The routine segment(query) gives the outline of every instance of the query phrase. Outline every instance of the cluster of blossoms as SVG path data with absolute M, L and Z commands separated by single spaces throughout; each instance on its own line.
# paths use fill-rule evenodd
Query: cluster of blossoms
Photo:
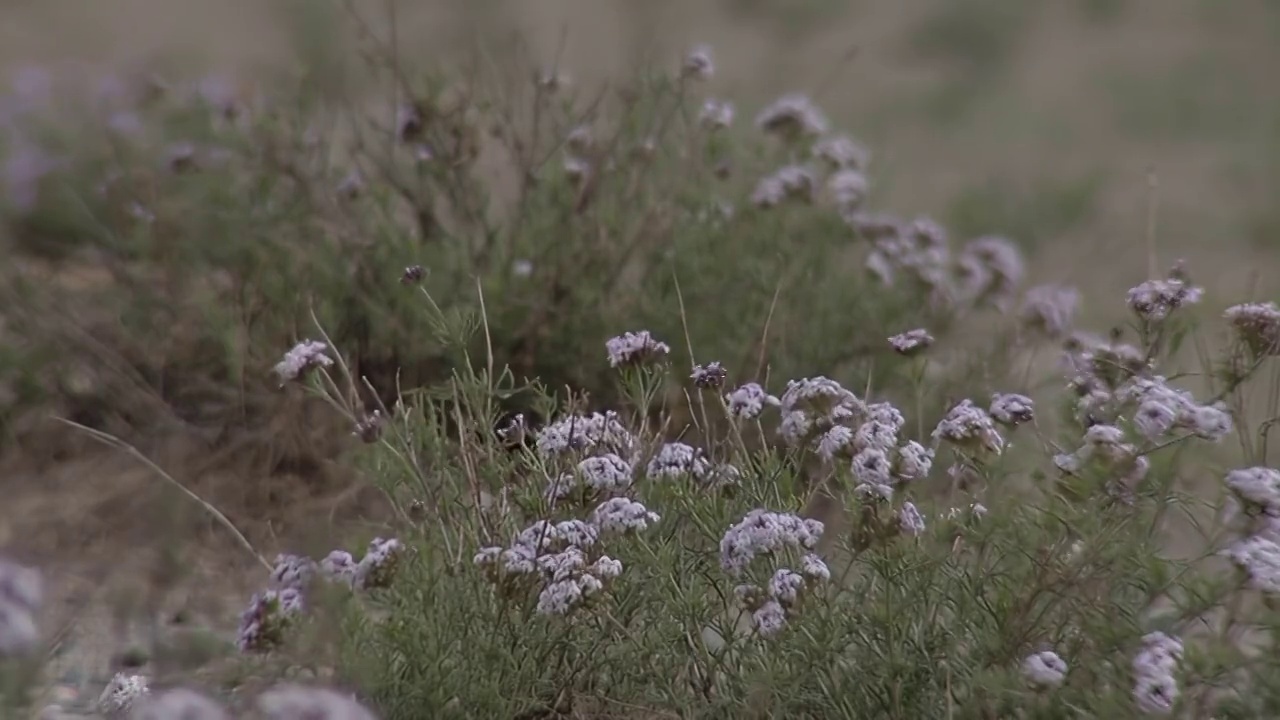
M 1016 245 L 1003 237 L 985 236 L 971 240 L 957 252 L 952 252 L 947 232 L 935 222 L 927 218 L 904 221 L 892 217 L 855 212 L 846 214 L 846 221 L 871 245 L 865 266 L 884 286 L 897 286 L 901 281 L 926 295 L 934 307 L 955 311 L 966 306 L 990 305 L 1003 310 L 1010 306 L 1025 274 L 1024 261 Z
M 474 557 L 474 564 L 484 570 L 501 591 L 519 591 L 533 582 L 538 589 L 537 612 L 550 616 L 565 616 L 582 607 L 602 593 L 624 570 L 621 562 L 599 552 L 600 540 L 606 536 L 642 531 L 660 520 L 657 514 L 649 511 L 640 503 L 624 497 L 615 497 L 605 501 L 595 508 L 587 521 L 575 519 L 556 522 L 541 520 L 522 530 L 508 547 L 490 546 L 481 548 Z
M 775 567 L 767 582 L 761 584 L 743 583 L 734 592 L 751 616 L 753 630 L 763 637 L 774 637 L 785 627 L 788 619 L 796 613 L 804 591 L 812 584 L 830 580 L 830 572 L 826 564 L 814 551 L 824 529 L 823 522 L 756 508 L 724 534 L 720 544 L 720 566 L 734 578 L 744 576 L 759 557 L 790 556 L 798 560 L 798 570 L 786 567 Z
M 351 554 L 342 550 L 335 550 L 318 563 L 307 557 L 285 554 L 277 556 L 271 576 L 271 588 L 252 596 L 249 606 L 241 614 L 236 646 L 243 652 L 269 652 L 283 643 L 289 626 L 305 612 L 305 594 L 317 578 L 356 590 L 368 590 L 389 587 L 406 551 L 405 546 L 397 539 L 375 538 L 369 545 L 363 558 L 357 562 Z
M 329 349 L 327 344 L 319 341 L 305 340 L 296 345 L 284 355 L 283 359 L 275 365 L 274 370 L 282 385 L 301 378 L 311 371 L 318 368 L 327 368 L 333 365 L 333 360 L 326 354 Z
M 260 694 L 255 704 L 259 715 L 265 720 L 376 720 L 376 716 L 352 697 L 330 689 L 289 684 L 280 684 Z M 230 716 L 218 703 L 199 693 L 182 687 L 157 693 L 144 693 L 128 702 L 132 709 L 131 720 L 230 720 Z
M 1068 670 L 1067 664 L 1055 651 L 1045 650 L 1033 653 L 1025 658 L 1022 664 L 1022 672 L 1025 679 L 1032 685 L 1038 688 L 1051 688 L 1061 686 L 1065 680 Z
M 1280 471 L 1265 467 L 1252 467 L 1233 470 L 1226 474 L 1225 484 L 1252 519 L 1250 530 L 1244 537 L 1225 549 L 1222 553 L 1238 567 L 1246 578 L 1249 586 L 1268 595 L 1280 594 Z
M 113 720 L 129 717 L 130 712 L 136 710 L 146 701 L 150 694 L 149 682 L 145 676 L 116 673 L 100 695 L 96 707 L 102 715 Z
M 1280 355 L 1280 308 L 1273 301 L 1264 303 L 1248 303 L 1232 306 L 1225 311 L 1224 315 L 1242 341 L 1257 356 L 1271 356 Z
M 652 364 L 662 360 L 670 353 L 670 348 L 666 343 L 656 340 L 647 330 L 637 332 L 628 332 L 610 339 L 606 343 L 606 349 L 611 368 Z
M 1184 651 L 1182 641 L 1160 632 L 1154 632 L 1144 636 L 1142 647 L 1133 659 L 1132 666 L 1134 680 L 1133 697 L 1136 705 L 1141 712 L 1154 715 L 1167 715 L 1171 713 L 1179 695 L 1179 688 L 1176 676 Z
M 39 634 L 36 622 L 36 613 L 43 595 L 42 580 L 38 571 L 0 557 L 0 658 L 27 651 L 36 645 L 39 640 Z
M 1191 284 L 1180 265 L 1174 267 L 1166 278 L 1146 281 L 1130 289 L 1127 296 L 1127 305 L 1144 322 L 1154 324 L 1163 322 L 1175 311 L 1182 307 L 1197 303 L 1202 299 L 1203 290 Z

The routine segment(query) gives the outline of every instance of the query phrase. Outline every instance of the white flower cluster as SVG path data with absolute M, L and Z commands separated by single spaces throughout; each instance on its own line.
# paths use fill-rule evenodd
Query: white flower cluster
M 183 688 L 177 688 L 159 693 L 147 695 L 135 708 L 131 716 L 131 720 L 230 720 L 230 716 L 214 701 L 196 692 Z
M 1030 398 L 1019 394 L 1008 394 L 996 393 L 993 397 L 988 413 L 997 423 L 1011 428 L 1035 420 L 1034 403 Z
M 282 384 L 296 380 L 315 368 L 326 368 L 333 365 L 333 360 L 327 356 L 328 345 L 318 341 L 304 340 L 296 345 L 284 355 L 283 359 L 275 365 L 274 370 Z
M 1135 429 L 1149 441 L 1156 442 L 1167 437 L 1175 429 L 1185 430 L 1203 439 L 1218 442 L 1234 430 L 1232 418 L 1224 404 L 1200 405 L 1190 393 L 1170 386 L 1163 376 L 1139 377 L 1132 378 L 1118 387 L 1113 396 L 1116 411 L 1133 408 L 1133 422 Z
M 1025 679 L 1034 686 L 1042 688 L 1060 687 L 1065 680 L 1068 670 L 1067 663 L 1055 652 L 1046 650 L 1034 653 L 1025 658 L 1022 664 L 1022 672 Z
M 1183 642 L 1160 632 L 1153 632 L 1143 637 L 1143 647 L 1135 656 L 1132 663 L 1134 682 L 1133 696 L 1138 709 L 1145 714 L 1167 715 L 1171 713 L 1179 695 L 1179 689 L 1176 676 L 1183 654 Z
M 0 657 L 24 652 L 34 647 L 40 639 L 36 621 L 36 614 L 43 596 L 42 580 L 38 571 L 0 557 Z
M 1225 482 L 1228 488 L 1248 507 L 1274 517 L 1280 517 L 1280 471 L 1263 466 L 1232 470 L 1226 475 Z
M 929 218 L 919 218 L 909 223 L 885 218 L 874 218 L 857 214 L 846 214 L 846 219 L 860 235 L 871 242 L 871 250 L 866 261 L 866 268 L 886 286 L 895 286 L 900 278 L 926 291 L 933 305 L 955 309 L 962 305 L 973 306 L 988 304 L 1003 309 L 1010 304 L 1025 272 L 1021 253 L 1010 240 L 992 236 L 980 237 L 969 242 L 958 253 L 952 254 L 946 232 Z
M 732 125 L 736 112 L 733 103 L 712 98 L 706 98 L 699 112 L 699 122 L 706 128 L 710 130 L 717 130 L 726 128 Z
M 789 199 L 805 202 L 812 202 L 816 194 L 819 183 L 816 173 L 809 167 L 802 165 L 788 165 L 780 168 L 773 173 L 763 177 L 759 180 L 751 196 L 751 202 L 758 207 L 774 207 Z
M 953 407 L 936 426 L 932 436 L 936 442 L 945 441 L 973 456 L 998 455 L 1004 450 L 1004 440 L 995 426 L 992 416 L 985 410 L 975 404 L 970 399 L 965 399 Z
M 622 563 L 605 555 L 590 556 L 602 536 L 642 531 L 660 520 L 660 515 L 648 510 L 640 503 L 624 497 L 614 497 L 604 501 L 593 510 L 588 521 L 574 519 L 557 522 L 541 520 L 524 529 L 508 547 L 491 546 L 481 548 L 473 558 L 474 565 L 484 569 L 495 584 L 525 577 L 538 579 L 541 583 L 537 612 L 549 615 L 566 615 L 605 588 L 608 582 L 621 575 Z
M 728 529 L 720 543 L 721 567 L 732 575 L 740 575 L 759 556 L 781 552 L 789 548 L 809 552 L 816 547 L 824 528 L 823 522 L 790 514 L 773 512 L 762 509 L 756 509 L 749 512 L 742 521 Z
M 655 479 L 677 479 L 683 477 L 690 477 L 704 487 L 716 488 L 736 484 L 740 479 L 740 471 L 734 466 L 727 464 L 715 464 L 706 458 L 700 449 L 679 442 L 665 443 L 651 459 L 646 470 L 647 477 Z
M 1123 430 L 1115 426 L 1099 424 L 1088 428 L 1085 432 L 1082 446 L 1073 452 L 1055 455 L 1053 459 L 1054 464 L 1065 473 L 1073 474 L 1079 472 L 1088 462 L 1098 462 L 1116 476 L 1121 486 L 1130 487 L 1144 479 L 1151 465 L 1146 455 L 1140 455 L 1133 444 L 1126 442 Z
M 367 590 L 389 586 L 395 575 L 406 549 L 400 541 L 393 538 L 376 538 L 371 541 L 363 558 L 358 562 L 347 551 L 335 550 L 318 563 L 304 556 L 285 554 L 277 555 L 270 578 L 271 588 L 252 597 L 248 607 L 241 613 L 237 645 L 243 652 L 268 652 L 283 643 L 285 633 L 292 621 L 305 610 L 305 596 L 316 577 L 357 590 Z
M 1280 543 L 1272 533 L 1260 533 L 1237 541 L 1221 553 L 1236 564 L 1247 577 L 1249 586 L 1269 595 L 1280 594 Z
M 563 418 L 542 428 L 538 433 L 535 441 L 538 451 L 545 457 L 575 452 L 590 454 L 595 451 L 609 452 L 628 457 L 634 449 L 635 441 L 632 435 L 622 423 L 614 411 L 584 416 L 576 415 Z
M 917 328 L 888 338 L 888 342 L 895 352 L 906 357 L 911 357 L 923 352 L 934 343 L 935 338 L 922 328 Z
M 650 364 L 660 361 L 670 353 L 670 346 L 654 338 L 648 330 L 636 332 L 627 332 L 622 335 L 609 339 L 606 343 L 607 356 L 611 367 L 619 367 Z
M 834 170 L 843 170 L 866 171 L 870 162 L 871 154 L 865 147 L 846 135 L 829 135 L 816 141 L 810 150 L 813 157 L 828 163 Z
M 546 494 L 548 500 L 559 500 L 569 496 L 579 490 L 585 489 L 592 494 L 605 496 L 626 490 L 632 483 L 633 469 L 632 464 L 614 453 L 603 454 L 586 458 L 578 463 L 576 473 L 567 473 L 551 481 Z
M 1040 285 L 1028 289 L 1025 294 L 1020 312 L 1020 319 L 1026 327 L 1051 338 L 1059 338 L 1071 331 L 1080 302 L 1080 292 L 1073 287 L 1058 285 Z
M 1171 277 L 1170 278 L 1146 281 L 1130 289 L 1127 295 L 1127 303 L 1131 310 L 1143 320 L 1154 323 L 1162 321 L 1180 307 L 1200 302 L 1203 294 L 1203 289 L 1191 285 L 1183 279 Z
M 780 405 L 779 399 L 767 393 L 759 384 L 752 382 L 743 385 L 725 396 L 725 401 L 729 414 L 733 417 L 740 420 L 753 420 L 759 417 L 766 406 L 776 407 Z
M 1248 303 L 1232 306 L 1225 311 L 1224 315 L 1242 341 L 1258 356 L 1280 355 L 1280 309 L 1274 301 L 1265 303 Z
M 741 576 L 755 559 L 762 555 L 778 555 L 789 550 L 799 555 L 799 572 L 786 567 L 777 567 L 764 587 L 750 583 L 737 586 L 735 594 L 746 610 L 751 613 L 752 628 L 761 638 L 773 637 L 784 629 L 789 618 L 796 612 L 803 593 L 811 584 L 830 580 L 830 570 L 822 559 L 812 552 L 823 530 L 821 523 L 815 520 L 801 519 L 796 516 L 756 509 L 726 533 L 721 543 L 721 566 L 735 577 Z
M 759 113 L 755 121 L 758 128 L 765 132 L 789 138 L 804 136 L 816 136 L 825 134 L 830 126 L 825 114 L 806 96 L 799 94 L 789 94 L 778 98 Z

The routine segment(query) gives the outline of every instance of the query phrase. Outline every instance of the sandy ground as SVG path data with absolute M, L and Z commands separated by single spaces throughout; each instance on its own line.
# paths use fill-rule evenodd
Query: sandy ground
M 1280 99 L 1273 72 L 1280 64 L 1280 6 L 1260 0 L 1213 4 L 1195 0 L 1084 1 L 984 0 L 957 14 L 948 0 L 769 2 L 765 0 L 650 0 L 477 0 L 472 4 L 400 1 L 395 42 L 408 54 L 439 63 L 465 56 L 477 36 L 493 44 L 518 35 L 537 62 L 559 61 L 578 81 L 589 83 L 629 69 L 643 55 L 673 59 L 694 42 L 714 47 L 719 71 L 711 91 L 736 99 L 744 116 L 783 91 L 815 92 L 836 123 L 868 143 L 875 151 L 875 203 L 886 210 L 995 225 L 994 232 L 1034 228 L 1038 242 L 1034 278 L 1076 283 L 1086 290 L 1086 323 L 1114 321 L 1127 288 L 1147 275 L 1149 206 L 1156 200 L 1158 264 L 1185 256 L 1215 307 L 1243 300 L 1249 288 L 1273 296 L 1280 280 L 1257 276 L 1277 247 L 1280 213 L 1272 205 L 1280 168 Z M 53 692 L 70 708 L 98 691 L 126 645 L 156 646 L 154 619 L 175 614 L 199 618 L 224 639 L 252 585 L 256 566 L 135 463 L 118 456 L 96 455 L 43 470 L 0 510 L 0 547 L 22 547 L 50 563 L 56 626 L 66 629 L 64 647 L 80 647 L 55 664 Z M 142 67 L 173 72 L 206 67 L 239 75 L 297 66 L 299 33 L 344 19 L 304 0 L 114 0 L 110 3 L 13 0 L 0 9 L 0 70 L 50 63 L 65 68 Z M 388 1 L 352 1 L 372 26 L 385 30 Z M 288 544 L 260 517 L 251 531 L 270 553 Z M 21 518 L 53 517 L 42 536 Z M 311 497 L 294 512 L 325 515 Z M 163 576 L 174 561 L 174 547 L 184 574 Z M 180 542 L 174 539 L 194 525 L 204 529 Z

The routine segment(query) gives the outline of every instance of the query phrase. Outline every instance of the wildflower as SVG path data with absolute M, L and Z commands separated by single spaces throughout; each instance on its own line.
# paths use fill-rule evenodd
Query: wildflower
M 965 399 L 951 409 L 938 425 L 933 434 L 934 440 L 945 440 L 967 450 L 1001 454 L 1004 442 L 987 412 L 973 404 L 971 400 Z
M 352 587 L 356 585 L 357 570 L 358 565 L 351 554 L 342 550 L 332 550 L 319 564 L 319 569 L 322 575 L 329 580 Z
M 691 375 L 691 378 L 696 386 L 700 388 L 717 388 L 722 387 L 727 376 L 727 372 L 723 367 L 719 361 L 708 363 L 706 366 L 700 365 L 695 366 Z
M 1185 280 L 1171 277 L 1166 279 L 1146 281 L 1130 289 L 1127 295 L 1127 305 L 1141 319 L 1150 323 L 1157 323 L 1162 321 L 1178 308 L 1199 302 L 1203 294 L 1203 290 L 1188 284 Z
M 806 554 L 801 559 L 801 574 L 810 579 L 816 581 L 825 581 L 830 580 L 831 574 L 827 564 L 819 556 L 812 554 Z
M 1020 424 L 1031 422 L 1034 418 L 1034 405 L 1032 400 L 1025 396 L 1017 394 L 1002 394 L 998 393 L 993 396 L 989 412 L 990 416 L 997 422 L 1008 427 L 1015 427 Z
M 788 381 L 787 389 L 779 402 L 784 412 L 803 412 L 833 421 L 848 419 L 866 412 L 863 403 L 853 393 L 844 388 L 837 382 L 822 376 Z
M 1244 343 L 1257 355 L 1280 355 L 1280 308 L 1273 301 L 1264 303 L 1249 303 L 1232 306 L 1225 311 L 1224 316 Z
M 766 405 L 775 407 L 780 405 L 780 399 L 768 394 L 758 383 L 747 383 L 725 396 L 725 400 L 729 414 L 734 417 L 741 420 L 751 420 L 759 417 Z
M 1041 285 L 1029 289 L 1025 294 L 1021 311 L 1021 320 L 1027 328 L 1043 333 L 1050 338 L 1060 337 L 1069 331 L 1079 306 L 1080 298 L 1079 292 L 1075 288 L 1058 285 Z
M 758 183 L 751 197 L 752 203 L 760 207 L 773 207 L 788 199 L 795 199 L 806 203 L 812 201 L 817 188 L 818 179 L 809 168 L 799 165 L 788 165 L 779 169 L 773 174 L 763 177 Z
M 844 218 L 848 224 L 852 227 L 859 237 L 872 242 L 883 239 L 896 238 L 902 233 L 902 221 L 896 216 L 885 214 L 878 214 L 859 211 L 847 214 Z
M 566 176 L 574 185 L 579 185 L 584 182 L 591 172 L 591 166 L 586 160 L 572 155 L 566 155 L 563 161 L 562 166 Z
M 361 439 L 364 443 L 369 444 L 376 442 L 381 436 L 385 425 L 385 418 L 380 409 L 376 409 L 371 413 L 366 414 L 354 424 L 352 435 Z
M 282 384 L 299 379 L 314 368 L 326 368 L 333 365 L 333 361 L 325 353 L 329 349 L 327 344 L 318 341 L 304 340 L 291 349 L 274 368 Z
M 1132 665 L 1135 682 L 1133 693 L 1135 703 L 1141 712 L 1149 714 L 1170 714 L 1180 692 L 1175 676 L 1183 654 L 1183 642 L 1159 632 L 1153 632 L 1143 637 L 1143 647 L 1134 657 Z
M 611 339 L 606 344 L 610 366 L 614 367 L 650 364 L 661 360 L 669 354 L 670 348 L 667 344 L 654 339 L 648 331 L 641 331 L 637 333 L 629 332 Z
M 869 482 L 863 481 L 854 486 L 854 490 L 855 496 L 866 502 L 887 502 L 892 500 L 894 490 L 892 485 L 886 483 L 876 482 Z
M 805 135 L 812 136 L 824 134 L 828 128 L 828 122 L 825 116 L 812 102 L 807 96 L 796 94 L 789 94 L 781 97 L 761 111 L 756 120 L 756 124 L 762 131 L 790 139 Z
M 926 528 L 924 517 L 913 503 L 905 502 L 899 514 L 899 524 L 903 532 L 909 535 L 916 536 L 923 534 Z
M 842 169 L 832 174 L 827 181 L 827 186 L 832 198 L 838 206 L 847 210 L 855 208 L 865 200 L 869 191 L 869 184 L 867 179 L 860 171 L 849 169 Z
M 421 265 L 413 265 L 405 267 L 401 279 L 402 283 L 407 285 L 419 283 L 424 279 L 427 273 L 426 269 Z
M 789 547 L 811 551 L 816 546 L 824 528 L 822 522 L 811 519 L 803 519 L 795 515 L 772 512 L 762 509 L 756 509 L 749 512 L 742 521 L 730 528 L 722 538 L 720 546 L 722 568 L 734 575 L 741 573 L 752 560 L 761 554 L 771 554 Z
M 311 580 L 317 568 L 317 564 L 309 558 L 287 554 L 279 554 L 276 558 L 271 577 L 272 582 L 279 588 L 286 589 L 304 590 Z
M 866 171 L 871 154 L 862 146 L 847 136 L 843 135 L 823 137 L 814 144 L 811 151 L 813 156 L 828 163 L 832 168 L 837 170 L 844 169 L 862 171 Z
M 709 470 L 710 464 L 702 455 L 698 449 L 683 443 L 668 443 L 663 445 L 650 461 L 647 468 L 647 476 L 655 478 L 672 478 L 689 475 L 700 477 Z
M 683 63 L 681 75 L 685 78 L 691 78 L 703 81 L 709 80 L 713 77 L 715 69 L 710 47 L 706 45 L 697 45 L 687 54 Z
M 181 688 L 177 688 L 153 695 L 149 695 L 140 703 L 130 720 L 229 720 L 229 716 L 218 704 L 206 697 L 193 691 Z
M 513 545 L 525 546 L 539 550 L 557 552 L 567 547 L 588 548 L 597 542 L 599 530 L 594 526 L 581 520 L 574 519 L 555 523 L 545 520 L 538 521 L 521 532 Z
M 387 588 L 392 581 L 406 551 L 405 546 L 399 540 L 392 538 L 375 538 L 370 543 L 365 555 L 357 566 L 355 572 L 356 586 L 362 589 Z
M 270 590 L 254 595 L 247 609 L 241 614 L 237 642 L 237 647 L 243 652 L 267 652 L 283 644 L 285 632 L 295 617 L 302 612 L 302 594 L 296 589 L 287 588 L 279 591 Z
M 1053 651 L 1041 651 L 1030 655 L 1023 661 L 1022 670 L 1024 677 L 1032 684 L 1039 687 L 1057 687 L 1063 684 L 1068 670 L 1067 663 Z
M 528 432 L 528 427 L 524 413 L 515 413 L 505 425 L 497 429 L 496 433 L 498 437 L 503 443 L 509 447 L 523 444 Z
M 909 441 L 897 449 L 896 458 L 893 469 L 893 476 L 900 480 L 921 480 L 929 475 L 934 457 L 934 450 L 926 448 L 916 441 Z
M 1239 541 L 1221 552 L 1247 575 L 1249 586 L 1267 594 L 1280 594 L 1280 544 L 1275 539 L 1259 535 L 1255 535 Z
M 752 614 L 752 627 L 763 638 L 775 637 L 785 627 L 787 619 L 786 612 L 782 605 L 778 601 L 771 600 L 766 602 Z
M 1228 472 L 1225 478 L 1226 486 L 1247 506 L 1256 507 L 1270 515 L 1280 515 L 1280 471 L 1264 467 L 1251 467 L 1253 468 L 1238 469 Z
M 1229 412 L 1220 402 L 1213 405 L 1195 406 L 1179 418 L 1179 426 L 1184 427 L 1200 438 L 1214 442 L 1219 442 L 1233 431 L 1233 421 Z
M 576 576 L 570 576 L 547 584 L 540 593 L 536 609 L 539 614 L 565 616 L 582 604 L 587 599 L 603 589 L 603 584 L 599 578 L 589 573 L 582 573 Z
M 649 511 L 642 503 L 621 497 L 606 500 L 593 510 L 590 517 L 590 523 L 599 529 L 600 534 L 620 534 L 632 531 L 642 531 L 661 520 L 657 513 Z
M 845 425 L 835 425 L 820 435 L 816 442 L 816 452 L 824 459 L 829 460 L 849 449 L 854 437 L 854 431 Z
M 964 294 L 968 298 L 976 300 L 991 298 L 999 306 L 1007 300 L 1024 277 L 1025 267 L 1021 254 L 1016 245 L 1006 238 L 991 236 L 984 236 L 971 241 L 966 245 L 959 259 Z
M 265 720 L 377 720 L 376 716 L 352 698 L 329 689 L 289 684 L 281 684 L 261 694 L 257 701 L 257 708 L 265 716 Z
M 922 353 L 932 345 L 935 339 L 924 328 L 917 328 L 888 338 L 889 343 L 895 352 L 906 357 L 911 357 Z
M 613 453 L 607 453 L 585 459 L 578 464 L 578 470 L 586 486 L 596 492 L 606 493 L 624 489 L 630 486 L 632 481 L 633 470 L 630 463 Z
M 109 718 L 124 718 L 133 707 L 140 704 L 150 692 L 148 682 L 145 676 L 116 673 L 103 691 L 98 700 L 97 705 L 99 711 Z
M 735 115 L 735 107 L 731 102 L 723 101 L 708 97 L 704 102 L 699 114 L 699 121 L 706 129 L 715 130 L 726 128 L 732 125 Z
M 777 570 L 771 579 L 768 586 L 768 594 L 776 601 L 784 606 L 792 605 L 798 600 L 800 592 L 805 589 L 805 577 L 785 567 Z
M 853 477 L 860 484 L 869 484 L 873 486 L 892 486 L 892 465 L 885 451 L 876 447 L 869 447 L 854 455 L 851 466 Z
M 635 440 L 623 425 L 614 411 L 604 413 L 594 413 L 589 416 L 569 416 L 542 428 L 535 439 L 536 447 L 543 456 L 551 456 L 572 451 L 591 452 L 597 450 L 629 455 Z

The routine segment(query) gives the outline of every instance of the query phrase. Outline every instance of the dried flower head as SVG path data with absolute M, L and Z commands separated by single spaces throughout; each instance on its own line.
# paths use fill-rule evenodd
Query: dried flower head
M 329 689 L 289 684 L 281 684 L 261 694 L 257 700 L 257 709 L 265 716 L 265 720 L 377 720 L 376 716 L 357 702 L 354 698 Z
M 606 347 L 611 367 L 646 365 L 662 361 L 670 353 L 670 347 L 665 343 L 658 341 L 647 331 L 628 332 L 607 341 Z
M 691 375 L 691 378 L 697 387 L 705 389 L 722 387 L 727 376 L 727 372 L 723 367 L 720 362 L 714 361 L 705 366 L 701 365 L 695 366 Z
M 917 328 L 888 338 L 889 343 L 895 352 L 906 357 L 911 357 L 922 353 L 932 345 L 935 340 L 924 328 Z
M 333 365 L 333 360 L 326 355 L 328 344 L 319 341 L 303 340 L 288 352 L 280 362 L 273 369 L 280 379 L 282 385 L 291 381 L 298 380 L 312 370 L 318 368 L 326 368 Z

